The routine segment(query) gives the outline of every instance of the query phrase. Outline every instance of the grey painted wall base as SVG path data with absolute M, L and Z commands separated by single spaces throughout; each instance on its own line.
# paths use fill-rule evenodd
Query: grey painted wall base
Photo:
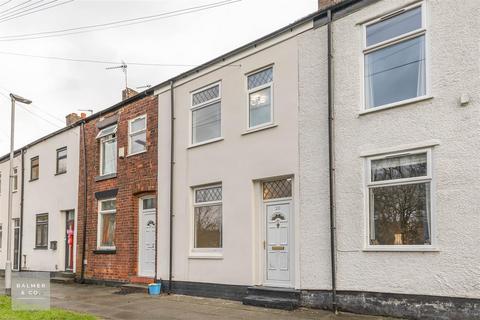
M 176 294 L 180 294 L 197 296 L 213 298 L 218 298 L 231 300 L 240 301 L 246 296 L 248 286 L 234 285 L 219 284 L 209 283 L 189 282 L 183 281 L 172 281 L 172 292 Z M 163 279 L 162 284 L 162 291 L 168 292 L 168 285 L 169 281 Z
M 338 300 L 338 308 L 342 311 L 363 314 L 399 317 L 411 319 L 459 320 L 480 319 L 480 299 L 459 298 L 434 296 L 401 294 L 368 292 L 344 291 L 337 292 Z M 302 291 L 302 297 L 301 302 L 304 307 L 327 309 L 331 309 L 331 292 L 327 291 Z

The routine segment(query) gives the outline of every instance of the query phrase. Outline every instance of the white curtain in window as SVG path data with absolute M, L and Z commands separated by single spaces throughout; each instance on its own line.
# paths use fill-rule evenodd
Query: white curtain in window
M 116 140 L 111 140 L 109 141 L 104 142 L 103 159 L 103 174 L 115 173 L 116 169 Z
M 426 83 L 425 56 L 425 36 L 423 36 L 419 38 L 419 54 L 418 73 L 417 94 L 417 96 L 421 96 L 425 95 L 426 91 L 425 87 Z

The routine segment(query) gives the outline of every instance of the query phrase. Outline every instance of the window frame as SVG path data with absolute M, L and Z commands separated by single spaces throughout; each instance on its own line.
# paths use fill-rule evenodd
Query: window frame
M 222 102 L 222 84 L 221 80 L 215 82 L 190 92 L 190 101 L 189 124 L 190 122 L 189 131 L 189 137 L 188 148 L 202 145 L 207 144 L 218 141 L 223 140 Z M 216 104 L 216 103 L 220 103 L 220 135 L 214 138 L 199 142 L 194 142 L 193 136 L 194 132 L 193 123 L 193 112 L 200 109 Z M 219 86 L 219 92 L 218 97 L 196 105 L 193 105 L 193 96 L 198 93 L 205 90 L 215 87 L 215 86 Z
M 393 10 L 379 17 L 374 18 L 366 22 L 362 23 L 362 50 L 360 59 L 361 63 L 361 91 L 362 98 L 360 115 L 379 111 L 430 99 L 432 98 L 431 92 L 429 36 L 427 29 L 427 18 L 425 1 L 421 1 L 410 5 Z M 386 104 L 368 108 L 366 100 L 365 59 L 367 55 L 374 52 L 421 36 L 425 37 L 424 45 L 425 59 L 425 94 L 416 97 L 393 102 Z M 367 27 L 405 12 L 420 7 L 421 13 L 422 24 L 421 28 L 400 35 L 369 46 L 367 44 Z
M 12 193 L 16 193 L 18 190 L 18 167 L 14 167 L 13 169 L 12 167 L 12 177 L 9 179 L 11 179 L 12 189 Z
M 66 169 L 63 171 L 59 171 L 59 161 L 65 159 L 66 162 L 68 158 L 68 150 L 67 146 L 63 146 L 65 147 L 58 148 L 56 151 L 56 175 L 64 174 L 67 173 L 68 168 L 66 165 Z M 59 153 L 63 151 L 67 152 L 66 153 L 66 155 L 61 157 L 59 157 Z
M 102 199 L 97 201 L 98 208 L 97 223 L 97 250 L 102 250 L 107 251 L 112 250 L 116 250 L 115 239 L 116 228 L 117 210 L 117 199 L 118 198 L 114 197 L 112 198 Z M 115 219 L 114 240 L 114 245 L 112 246 L 101 246 L 102 230 L 103 230 L 102 225 L 103 220 L 102 219 L 102 215 L 107 214 L 111 214 L 114 213 L 115 215 Z M 111 201 L 115 199 L 115 209 L 113 210 L 102 210 L 101 206 L 103 202 Z
M 31 158 L 30 159 L 30 178 L 29 182 L 30 182 L 34 181 L 39 180 L 40 172 L 40 167 L 39 156 L 35 156 Z M 37 177 L 35 178 L 33 178 L 33 170 L 34 168 L 33 161 L 34 161 L 37 160 L 38 162 L 36 166 L 35 167 L 38 168 Z
M 35 249 L 48 249 L 49 229 L 49 215 L 50 214 L 46 213 L 35 214 Z M 37 234 L 38 220 L 40 216 L 45 216 L 47 217 L 47 221 L 41 224 L 46 226 L 46 243 L 43 247 L 43 245 L 38 245 L 37 240 Z
M 275 69 L 273 63 L 266 66 L 256 69 L 245 74 L 245 89 L 247 94 L 246 97 L 247 112 L 246 113 L 246 132 L 254 131 L 258 130 L 262 128 L 273 126 L 275 124 L 274 111 L 274 95 Z M 259 125 L 254 126 L 250 126 L 250 95 L 256 92 L 266 89 L 266 88 L 270 88 L 270 121 Z M 255 87 L 251 89 L 248 88 L 248 77 L 258 73 L 271 68 L 273 77 L 272 75 L 273 80 L 268 83 Z
M 419 149 L 405 150 L 397 152 L 384 153 L 365 157 L 364 161 L 366 161 L 365 166 L 364 192 L 365 232 L 364 247 L 363 251 L 421 251 L 438 251 L 436 239 L 435 190 L 435 178 L 433 174 L 433 163 L 432 148 L 423 148 Z M 430 204 L 430 244 L 412 245 L 374 245 L 370 244 L 371 225 L 370 198 L 370 189 L 379 187 L 390 186 L 395 186 L 411 184 L 417 184 L 422 182 L 430 184 L 429 196 Z M 379 160 L 412 155 L 426 154 L 427 166 L 427 171 L 425 176 L 397 179 L 378 181 L 372 182 L 371 175 L 371 162 L 374 160 Z
M 147 152 L 147 125 L 148 127 L 147 120 L 147 114 L 144 114 L 139 116 L 128 121 L 128 156 L 131 156 Z M 145 132 L 145 146 L 144 150 L 137 152 L 133 153 L 132 150 L 132 136 L 138 134 Z M 142 117 L 145 121 L 145 125 L 143 129 L 138 131 L 132 132 L 132 123 L 137 120 L 142 119 Z
M 192 192 L 191 219 L 191 233 L 190 250 L 189 259 L 223 259 L 224 235 L 224 223 L 223 200 L 223 183 L 215 183 L 211 184 L 198 186 L 191 188 Z M 195 225 L 195 208 L 209 206 L 214 205 L 218 205 L 220 204 L 222 208 L 221 235 L 221 247 L 217 248 L 195 248 L 195 238 L 196 234 Z M 203 189 L 214 188 L 216 187 L 220 187 L 222 191 L 222 200 L 204 202 L 196 203 L 196 191 Z
M 100 133 L 105 129 L 112 126 L 109 126 L 102 129 L 97 136 L 97 140 L 99 141 L 100 155 L 100 159 L 99 163 L 100 165 L 99 172 L 100 176 L 104 176 L 113 175 L 117 173 L 118 165 L 117 161 L 118 155 L 118 139 L 117 132 L 118 128 L 113 132 L 111 134 L 105 135 L 100 136 Z M 103 170 L 103 166 L 104 162 L 103 155 L 104 151 L 103 150 L 103 144 L 112 140 L 116 140 L 115 157 L 115 168 L 113 172 L 108 173 L 104 173 Z M 114 125 L 117 126 L 117 124 Z

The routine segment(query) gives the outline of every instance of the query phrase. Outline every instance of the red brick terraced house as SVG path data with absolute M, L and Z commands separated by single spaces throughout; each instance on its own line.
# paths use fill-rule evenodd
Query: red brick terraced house
M 148 283 L 155 279 L 156 233 L 157 152 L 158 101 L 148 90 L 130 97 L 123 96 L 123 101 L 101 112 L 92 115 L 82 122 L 80 148 L 78 237 L 77 246 L 77 280 L 84 282 L 119 283 L 117 282 Z

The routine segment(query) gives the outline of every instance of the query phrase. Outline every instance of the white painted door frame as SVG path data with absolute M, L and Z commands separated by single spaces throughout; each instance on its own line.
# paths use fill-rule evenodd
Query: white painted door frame
M 294 288 L 295 280 L 295 245 L 294 206 L 293 200 L 290 196 L 289 198 L 280 198 L 268 200 L 262 200 L 262 220 L 261 237 L 263 245 L 262 262 L 262 285 L 274 287 L 279 287 Z M 268 244 L 267 237 L 267 207 L 275 204 L 289 204 L 290 210 L 290 216 L 288 220 L 289 222 L 288 241 L 289 271 L 290 277 L 289 281 L 273 281 L 267 279 L 267 265 L 268 261 L 267 256 L 268 252 L 267 248 Z
M 139 198 L 138 217 L 138 222 L 139 220 L 138 227 L 138 261 L 137 265 L 138 271 L 138 276 L 145 277 L 155 277 L 154 271 L 153 269 L 152 273 L 146 273 L 142 266 L 142 262 L 144 258 L 143 244 L 144 238 L 144 218 L 145 214 L 153 214 L 153 217 L 155 217 L 157 213 L 157 208 L 151 209 L 143 209 L 143 200 L 148 199 L 156 199 L 155 195 L 150 195 Z M 154 225 L 155 234 L 157 231 L 157 227 L 158 226 Z M 156 247 L 155 240 L 154 242 Z

